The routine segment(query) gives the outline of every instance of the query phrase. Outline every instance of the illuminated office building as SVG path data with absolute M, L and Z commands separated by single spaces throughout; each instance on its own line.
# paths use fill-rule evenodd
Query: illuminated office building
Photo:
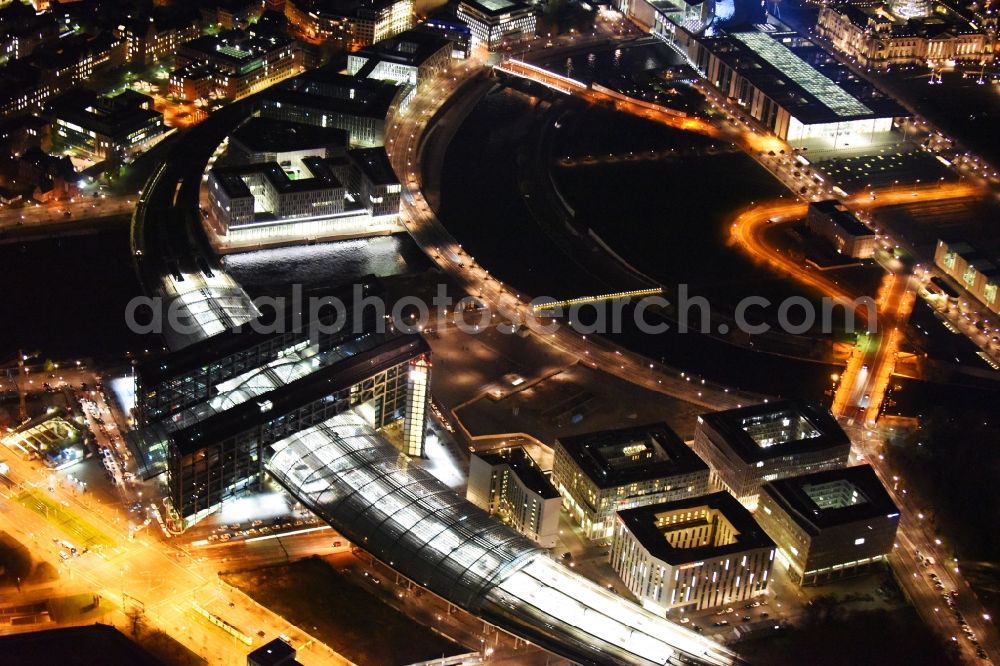
M 901 514 L 869 464 L 799 476 L 770 482 L 762 487 L 756 517 L 763 528 L 778 545 L 780 562 L 787 567 L 793 581 L 803 585 L 817 584 L 867 571 L 884 560 L 892 551 Z
M 846 206 L 834 199 L 809 203 L 806 221 L 807 228 L 825 239 L 832 244 L 838 253 L 855 258 L 865 259 L 873 256 L 877 247 L 877 234 L 854 215 Z
M 692 611 L 744 602 L 766 591 L 775 553 L 775 544 L 754 520 L 750 512 L 728 493 L 719 493 L 621 511 L 616 518 L 610 556 L 611 565 L 644 607 L 659 614 Z
M 392 37 L 414 27 L 413 0 L 351 0 L 340 2 L 328 0 L 285 0 L 285 14 L 289 21 L 308 36 L 339 42 L 351 51 Z
M 110 97 L 98 96 L 83 90 L 70 92 L 52 103 L 52 114 L 55 118 L 53 129 L 56 136 L 64 145 L 84 153 L 95 160 L 128 161 L 152 147 L 164 137 L 169 130 L 163 123 L 162 114 L 153 109 L 153 99 L 130 89 Z
M 821 7 L 816 26 L 817 34 L 826 39 L 838 50 L 862 66 L 884 69 L 894 66 L 922 65 L 931 67 L 954 66 L 958 64 L 980 65 L 993 62 L 994 39 L 987 28 L 977 26 L 943 3 L 930 3 L 918 1 L 889 3 L 874 3 L 869 5 L 847 4 L 834 4 Z
M 691 34 L 682 27 L 667 23 L 663 37 L 687 55 L 692 64 L 712 87 L 768 132 L 796 147 L 831 150 L 899 142 L 902 138 L 892 131 L 894 118 L 909 116 L 904 108 L 863 80 L 852 76 L 847 68 L 829 60 L 815 44 L 793 32 L 751 30 L 712 35 Z
M 978 251 L 966 242 L 958 241 L 948 241 L 939 239 L 935 251 L 934 259 L 936 266 L 957 282 L 962 287 L 994 313 L 1000 313 L 1000 299 L 997 294 L 1000 287 L 1000 259 Z
M 503 44 L 512 44 L 535 35 L 536 29 L 536 6 L 517 0 L 460 0 L 456 16 L 470 28 L 472 36 L 471 48 L 482 48 L 489 52 L 494 52 Z
M 590 433 L 557 439 L 554 448 L 553 481 L 563 498 L 568 510 L 590 539 L 609 539 L 613 536 L 615 511 L 703 494 L 708 490 L 709 468 L 664 423 L 643 426 Z
M 694 451 L 712 467 L 713 482 L 727 488 L 733 495 L 752 507 L 762 483 L 811 472 L 845 467 L 852 443 L 829 411 L 799 400 L 785 400 L 706 414 L 699 417 L 694 440 Z

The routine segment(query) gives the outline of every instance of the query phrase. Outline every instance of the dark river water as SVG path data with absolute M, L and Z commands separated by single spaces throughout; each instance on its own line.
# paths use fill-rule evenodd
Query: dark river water
M 4 283 L 4 297 L 0 303 L 0 364 L 11 358 L 20 350 L 41 352 L 44 358 L 65 359 L 87 356 L 103 360 L 122 360 L 128 351 L 136 352 L 160 346 L 159 339 L 130 332 L 124 316 L 129 300 L 143 293 L 132 267 L 127 231 L 0 246 L 0 262 Z M 398 236 L 294 248 L 266 250 L 227 257 L 228 272 L 253 295 L 285 291 L 296 281 L 307 287 L 341 284 L 371 273 L 382 276 L 421 271 L 431 264 L 409 238 Z

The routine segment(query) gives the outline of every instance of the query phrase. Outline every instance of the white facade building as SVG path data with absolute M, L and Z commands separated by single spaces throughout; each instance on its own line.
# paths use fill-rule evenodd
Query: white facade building
M 755 522 L 750 513 L 728 493 L 720 493 L 618 512 L 610 556 L 611 565 L 645 608 L 659 614 L 700 610 L 745 601 L 766 591 L 775 553 L 775 544 Z
M 467 499 L 503 521 L 544 548 L 554 548 L 558 538 L 560 512 L 562 505 L 562 498 L 550 481 L 522 447 L 516 447 L 499 451 L 473 454 L 470 462 Z

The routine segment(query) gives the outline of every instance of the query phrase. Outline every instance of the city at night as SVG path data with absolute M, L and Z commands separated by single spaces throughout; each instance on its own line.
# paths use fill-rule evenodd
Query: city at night
M 983 0 L 0 0 L 0 480 L 0 666 L 1000 666 L 1000 7 Z

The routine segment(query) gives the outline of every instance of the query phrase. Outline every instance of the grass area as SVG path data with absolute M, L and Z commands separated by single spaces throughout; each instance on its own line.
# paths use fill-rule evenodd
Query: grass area
M 257 601 L 302 628 L 360 666 L 388 666 L 404 664 L 468 652 L 466 648 L 440 637 L 352 583 L 324 560 L 314 557 L 291 564 L 223 575 L 223 580 L 240 589 Z
M 846 614 L 837 611 L 837 605 L 820 606 L 812 615 L 804 620 L 800 625 L 741 642 L 733 647 L 752 664 L 772 666 L 798 666 L 806 663 L 812 666 L 853 666 L 857 664 L 906 664 L 910 666 L 943 666 L 950 663 L 957 663 L 949 647 L 942 644 L 922 623 L 914 610 L 910 607 L 894 610 L 868 610 Z
M 17 503 L 41 515 L 65 533 L 76 547 L 92 549 L 99 546 L 113 546 L 114 542 L 110 537 L 65 507 L 36 490 L 28 490 L 17 495 L 14 499 Z

